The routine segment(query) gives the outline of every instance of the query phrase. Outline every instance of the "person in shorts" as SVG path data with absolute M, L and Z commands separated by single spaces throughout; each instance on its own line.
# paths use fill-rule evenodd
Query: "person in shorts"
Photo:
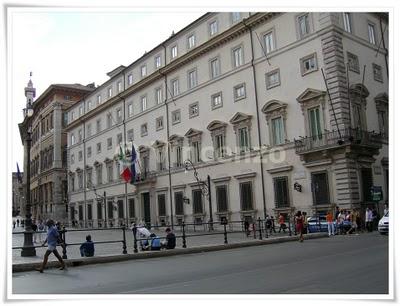
M 48 247 L 45 253 L 43 261 L 41 267 L 36 270 L 43 274 L 44 267 L 45 268 L 50 254 L 53 253 L 59 261 L 61 265 L 60 270 L 64 270 L 66 268 L 65 263 L 59 254 L 56 248 L 58 239 L 59 239 L 59 234 L 57 228 L 54 226 L 55 224 L 53 220 L 49 219 L 46 223 L 47 227 L 48 227 L 47 236 L 46 240 L 43 242 L 42 246 L 46 246 L 45 245 L 47 241 Z

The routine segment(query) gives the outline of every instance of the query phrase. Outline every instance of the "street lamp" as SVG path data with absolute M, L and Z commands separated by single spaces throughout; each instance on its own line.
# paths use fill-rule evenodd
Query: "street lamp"
M 189 167 L 192 167 L 194 172 L 194 176 L 201 190 L 203 196 L 208 196 L 209 206 L 209 215 L 210 213 L 209 222 L 209 229 L 213 231 L 213 217 L 212 210 L 211 189 L 211 182 L 210 175 L 207 175 L 207 183 L 206 183 L 199 179 L 197 170 L 191 160 L 188 159 L 184 161 L 185 171 L 186 174 L 189 169 Z
M 24 257 L 32 256 L 36 256 L 36 251 L 33 242 L 33 237 L 31 213 L 31 207 L 30 184 L 30 160 L 31 140 L 32 142 L 31 133 L 32 135 L 31 127 L 29 121 L 26 123 L 30 126 L 26 128 L 26 139 L 25 137 L 27 155 L 26 180 L 26 214 L 24 234 L 24 242 L 23 247 L 21 251 L 21 256 Z M 27 108 L 23 109 L 25 118 L 28 119 L 33 116 L 33 109 L 31 103 L 28 103 Z

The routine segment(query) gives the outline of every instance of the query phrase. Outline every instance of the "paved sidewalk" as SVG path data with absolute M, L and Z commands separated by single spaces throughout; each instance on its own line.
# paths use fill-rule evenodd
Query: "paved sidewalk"
M 122 255 L 123 249 L 122 238 L 123 240 L 123 231 L 119 229 L 96 230 L 90 229 L 76 231 L 67 228 L 66 239 L 67 244 L 80 244 L 85 241 L 86 235 L 91 234 L 93 242 L 113 241 L 118 240 L 121 242 L 98 244 L 95 245 L 95 256 L 109 256 Z M 186 244 L 187 248 L 200 247 L 207 247 L 220 245 L 224 245 L 224 236 L 223 227 L 216 227 L 214 231 L 210 232 L 199 226 L 195 228 L 188 226 L 188 230 L 185 231 L 186 235 Z M 36 252 L 36 256 L 30 257 L 21 257 L 21 249 L 14 249 L 12 252 L 12 264 L 37 263 L 42 261 L 46 247 L 41 247 L 39 234 L 37 234 Z M 255 240 L 253 231 L 248 238 L 245 233 L 240 228 L 229 228 L 227 236 L 228 244 L 243 243 L 259 240 L 259 231 L 256 231 L 256 238 Z M 12 247 L 21 247 L 23 244 L 23 227 L 13 229 Z M 67 248 L 67 255 L 68 259 L 80 259 L 79 245 L 69 245 Z M 126 236 L 127 254 L 134 254 L 133 239 L 133 232 L 129 229 L 125 231 Z M 177 237 L 177 250 L 182 249 L 183 242 L 181 236 L 182 234 L 179 228 L 176 228 L 175 233 Z M 264 231 L 262 235 L 263 240 L 269 240 L 276 237 L 285 237 L 289 236 L 288 230 L 286 233 L 274 233 L 267 239 Z M 164 228 L 157 230 L 150 230 L 160 237 L 165 237 Z M 57 260 L 54 255 L 50 255 L 49 261 Z M 58 251 L 62 256 L 62 248 L 58 246 Z M 42 239 L 45 240 L 45 233 L 42 233 Z M 141 254 L 140 248 L 138 242 L 138 250 Z

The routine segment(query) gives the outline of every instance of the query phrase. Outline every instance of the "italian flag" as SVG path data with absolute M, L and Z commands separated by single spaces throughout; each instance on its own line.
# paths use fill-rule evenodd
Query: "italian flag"
M 123 180 L 128 183 L 129 182 L 131 181 L 132 175 L 132 174 L 128 166 L 127 165 L 125 156 L 121 146 L 120 147 L 119 160 L 120 164 L 120 168 L 121 172 L 120 175 Z

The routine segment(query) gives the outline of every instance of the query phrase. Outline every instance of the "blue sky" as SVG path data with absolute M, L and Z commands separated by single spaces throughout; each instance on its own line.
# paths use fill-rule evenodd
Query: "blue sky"
M 25 106 L 24 88 L 29 80 L 29 72 L 33 72 L 32 82 L 36 88 L 36 98 L 52 83 L 79 83 L 85 85 L 94 81 L 98 86 L 109 78 L 105 74 L 120 65 L 128 65 L 166 39 L 175 31 L 175 33 L 206 12 L 190 10 L 178 12 L 144 11 L 125 11 L 121 9 L 104 11 L 97 11 L 93 9 L 84 11 L 36 8 L 38 9 L 16 9 L 9 15 L 8 36 L 9 59 L 11 78 L 9 83 L 10 87 L 12 139 L 12 157 L 8 164 L 12 171 L 16 171 L 16 161 L 23 170 L 23 149 L 18 130 L 18 123 L 23 120 L 22 110 Z

